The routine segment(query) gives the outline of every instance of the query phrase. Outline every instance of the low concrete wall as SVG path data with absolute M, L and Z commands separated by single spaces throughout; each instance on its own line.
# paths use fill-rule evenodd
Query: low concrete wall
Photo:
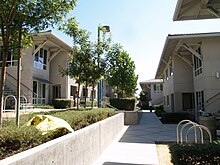
M 91 125 L 82 129 L 53 140 L 31 149 L 7 158 L 0 161 L 0 165 L 60 165 L 90 165 L 95 161 L 114 139 L 117 135 L 124 127 L 124 116 L 123 112 L 118 114 L 104 120 Z
M 136 110 L 132 111 L 123 111 L 124 113 L 124 124 L 127 125 L 137 125 L 139 122 L 140 115 L 138 111 L 139 110 Z

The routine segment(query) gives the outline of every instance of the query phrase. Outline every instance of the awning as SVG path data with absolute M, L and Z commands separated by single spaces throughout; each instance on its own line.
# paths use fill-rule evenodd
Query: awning
M 33 79 L 34 79 L 42 83 L 48 84 L 50 85 L 54 84 L 49 81 L 44 79 L 33 77 Z

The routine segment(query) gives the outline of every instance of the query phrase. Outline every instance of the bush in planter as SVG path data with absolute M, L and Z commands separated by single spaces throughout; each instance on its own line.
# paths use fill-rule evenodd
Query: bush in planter
M 163 108 L 163 105 L 156 105 L 154 106 L 155 112 L 154 112 L 157 116 L 158 117 L 162 117 L 162 114 L 165 113 L 166 113 Z
M 161 121 L 164 123 L 178 123 L 183 120 L 188 119 L 189 119 L 189 114 L 186 112 L 167 112 L 169 113 L 164 113 L 160 114 L 162 115 Z
M 112 98 L 114 99 L 110 99 L 110 105 L 120 110 L 132 111 L 136 109 L 136 107 L 135 102 L 136 104 L 136 99 L 134 98 L 119 98 L 121 99 L 117 98 Z
M 60 99 L 57 98 L 55 99 L 53 99 L 52 103 L 54 107 L 55 108 L 59 109 L 64 108 L 71 108 L 72 107 L 74 102 L 72 101 L 74 100 L 68 99 L 62 99 L 58 98 Z
M 215 165 L 220 164 L 220 145 L 218 144 L 210 143 L 212 144 L 170 144 L 169 147 L 171 155 L 171 160 L 174 165 L 188 165 L 188 164 L 192 165 L 201 164 L 201 165 L 206 164 Z
M 35 127 L 23 127 L 17 128 L 15 125 L 14 119 L 5 119 L 4 120 L 3 124 L 7 120 L 7 125 L 0 129 L 0 160 L 7 157 L 12 155 L 23 151 L 51 140 L 66 134 L 69 133 L 65 130 L 60 130 L 56 132 L 52 132 L 48 134 L 42 135 L 42 133 L 38 131 Z M 52 115 L 63 119 L 75 130 L 77 130 L 87 126 L 96 122 L 102 120 L 115 114 L 115 110 L 114 109 L 106 108 L 99 108 L 99 109 L 79 111 L 70 110 L 62 111 L 45 112 L 22 115 L 20 118 L 20 125 L 22 126 L 34 116 L 37 114 L 43 114 Z

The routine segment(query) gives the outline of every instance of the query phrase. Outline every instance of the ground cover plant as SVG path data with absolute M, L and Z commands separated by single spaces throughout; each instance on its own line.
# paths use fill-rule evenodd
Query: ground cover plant
M 210 165 L 219 165 L 220 163 L 220 145 L 216 143 L 209 143 L 207 144 L 170 144 L 169 147 L 171 155 L 171 162 L 175 165 L 195 165 L 199 164 Z
M 34 147 L 41 144 L 56 138 L 64 135 L 69 132 L 66 130 L 60 130 L 56 132 L 52 132 L 44 135 L 40 132 L 34 127 L 27 127 L 23 125 L 30 120 L 34 116 L 39 114 L 50 115 L 64 119 L 74 130 L 78 130 L 89 125 L 114 115 L 115 114 L 115 110 L 108 108 L 101 108 L 103 109 L 82 110 L 78 111 L 72 110 L 60 111 L 56 111 L 40 113 L 34 113 L 26 115 L 22 115 L 20 122 L 21 127 L 17 128 L 15 123 L 15 119 L 8 118 L 4 119 L 4 124 L 2 128 L 0 128 L 0 160 L 12 155 Z

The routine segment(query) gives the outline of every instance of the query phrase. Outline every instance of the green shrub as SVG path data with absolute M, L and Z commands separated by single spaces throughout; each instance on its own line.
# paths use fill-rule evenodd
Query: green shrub
M 162 117 L 162 114 L 165 113 L 166 113 L 163 108 L 163 105 L 156 105 L 154 106 L 155 112 L 154 112 L 158 117 Z
M 134 98 L 121 98 L 123 99 L 113 98 L 115 99 L 110 99 L 110 105 L 120 110 L 132 111 L 136 109 L 135 105 L 136 101 L 136 99 Z
M 195 165 L 199 164 L 204 165 L 219 165 L 220 163 L 220 145 L 212 143 L 213 144 L 170 144 L 169 147 L 171 155 L 171 162 L 175 165 Z
M 55 98 L 57 99 L 53 99 L 52 103 L 54 107 L 55 108 L 59 109 L 66 108 L 71 108 L 72 107 L 74 102 L 72 101 L 74 100 L 68 99 L 61 99 Z
M 16 153 L 18 153 L 56 138 L 66 134 L 69 133 L 65 130 L 61 130 L 44 135 L 43 135 L 34 127 L 28 127 L 22 126 L 26 123 L 33 117 L 38 114 L 52 115 L 53 116 L 63 119 L 75 130 L 77 130 L 99 121 L 111 116 L 115 114 L 115 109 L 105 108 L 98 109 L 79 111 L 70 110 L 60 111 L 56 111 L 37 113 L 22 115 L 20 118 L 20 123 L 21 127 L 17 128 L 15 125 L 15 119 L 11 119 L 11 118 L 4 119 L 4 124 L 3 128 L 0 129 L 0 160 Z
M 164 123 L 178 123 L 183 120 L 188 119 L 189 119 L 189 114 L 186 112 L 170 112 L 168 113 L 164 113 L 160 114 L 162 115 L 162 117 L 161 121 Z
M 31 148 L 43 143 L 47 141 L 49 141 L 51 133 L 43 136 L 35 127 L 24 127 L 18 128 L 12 127 L 8 127 L 6 128 L 1 128 L 0 133 L 0 160 L 4 158 L 20 152 Z

